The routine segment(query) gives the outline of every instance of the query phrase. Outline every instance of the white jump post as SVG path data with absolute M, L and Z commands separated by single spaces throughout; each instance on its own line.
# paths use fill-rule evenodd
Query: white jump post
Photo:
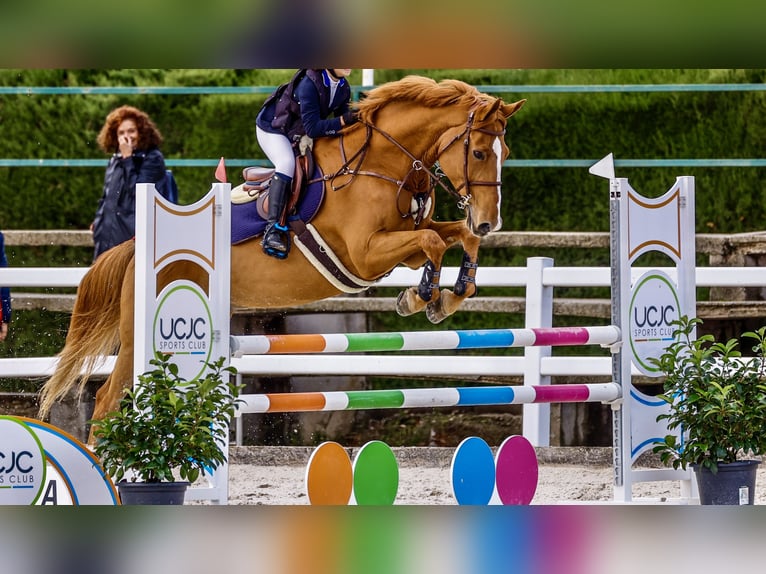
M 535 328 L 548 328 L 552 326 L 553 305 L 553 287 L 545 285 L 543 279 L 544 270 L 553 266 L 553 259 L 544 257 L 527 258 L 527 278 L 525 316 L 525 326 Z M 543 447 L 550 446 L 550 404 L 525 404 L 522 408 L 522 434 L 532 445 Z M 542 374 L 541 365 L 543 358 L 552 356 L 551 346 L 531 346 L 524 349 L 524 385 L 551 385 L 551 377 Z
M 362 69 L 362 86 L 369 87 L 374 86 L 374 69 Z
M 136 189 L 135 309 L 135 337 L 134 372 L 136 377 L 151 367 L 149 362 L 157 351 L 172 353 L 181 377 L 192 381 L 205 372 L 204 362 L 216 360 L 222 356 L 229 360 L 230 258 L 230 184 L 215 183 L 208 194 L 196 203 L 186 206 L 168 203 L 155 189 L 154 184 L 137 184 Z M 220 505 L 228 503 L 228 466 L 224 462 L 208 479 L 208 487 L 194 487 L 187 491 L 186 500 L 209 500 Z M 180 262 L 188 262 L 204 272 L 208 280 L 201 285 L 183 278 L 163 285 L 158 282 L 159 273 L 164 269 L 170 269 Z M 225 446 L 228 450 L 228 432 Z
M 647 359 L 660 356 L 672 339 L 673 327 L 670 323 L 683 315 L 696 317 L 694 178 L 689 176 L 678 177 L 669 191 L 657 198 L 646 198 L 637 193 L 624 178 L 614 177 L 613 156 L 609 154 L 590 169 L 592 174 L 609 179 L 610 193 L 610 249 L 612 276 L 612 324 L 620 328 L 623 335 L 623 345 L 613 359 L 613 378 L 622 385 L 622 401 L 615 403 L 613 413 L 613 432 L 615 501 L 628 502 L 632 500 L 632 485 L 637 482 L 681 480 L 681 497 L 687 501 L 697 496 L 690 470 L 637 470 L 632 467 L 639 456 L 650 449 L 669 432 L 665 423 L 655 421 L 658 414 L 668 411 L 666 403 L 643 393 L 634 386 L 631 378 L 632 364 L 645 376 L 658 377 L 662 373 Z M 640 256 L 650 252 L 659 252 L 670 258 L 676 267 L 676 278 L 671 278 L 662 271 L 648 269 L 639 276 L 633 265 Z

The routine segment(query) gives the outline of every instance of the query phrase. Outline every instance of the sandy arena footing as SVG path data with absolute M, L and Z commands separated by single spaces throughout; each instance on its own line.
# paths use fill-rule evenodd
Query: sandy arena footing
M 245 446 L 230 448 L 229 485 L 229 505 L 308 505 L 305 478 L 307 464 L 314 447 L 268 447 Z M 612 450 L 608 448 L 564 447 L 541 447 L 536 449 L 539 466 L 538 486 L 531 504 L 572 504 L 608 503 L 614 500 L 612 458 Z M 433 447 L 393 447 L 399 467 L 399 486 L 395 502 L 398 505 L 456 505 L 450 481 L 450 465 L 455 448 Z M 680 483 L 675 480 L 634 484 L 633 498 L 651 504 L 680 498 Z M 655 458 L 648 456 L 639 460 L 639 466 L 655 468 L 660 466 Z M 766 504 L 766 493 L 756 487 L 755 504 Z M 766 469 L 760 469 L 757 484 L 766 484 Z M 348 448 L 352 460 L 359 448 Z

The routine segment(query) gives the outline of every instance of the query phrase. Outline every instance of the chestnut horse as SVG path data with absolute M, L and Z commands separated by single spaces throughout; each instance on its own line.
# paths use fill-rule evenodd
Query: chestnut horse
M 456 311 L 462 301 L 476 292 L 474 280 L 481 237 L 501 228 L 501 164 L 509 154 L 504 138 L 507 120 L 526 100 L 508 104 L 455 79 L 438 82 L 425 78 L 412 76 L 374 88 L 356 105 L 360 122 L 345 128 L 339 137 L 317 139 L 313 154 L 325 178 L 325 198 L 311 224 L 347 271 L 368 286 L 402 264 L 414 269 L 425 265 L 421 283 L 400 293 L 395 309 L 401 315 L 409 315 L 425 309 L 430 321 L 437 323 Z M 93 418 L 97 420 L 116 408 L 125 388 L 133 383 L 134 245 L 130 240 L 102 255 L 87 272 L 79 287 L 66 341 L 55 371 L 41 391 L 41 418 L 78 383 L 81 389 L 99 357 L 118 352 L 114 370 L 97 392 Z M 300 249 L 293 248 L 287 260 L 279 260 L 263 254 L 258 238 L 231 246 L 231 306 L 243 308 L 280 308 L 316 301 L 342 293 L 343 288 L 319 271 Z M 458 242 L 464 251 L 462 268 L 454 290 L 440 290 L 438 278 L 445 250 Z M 467 215 L 459 221 L 432 221 L 434 192 L 437 186 L 448 191 Z

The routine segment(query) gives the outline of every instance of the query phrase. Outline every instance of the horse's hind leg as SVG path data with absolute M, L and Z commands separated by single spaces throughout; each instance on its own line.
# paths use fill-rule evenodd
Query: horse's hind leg
M 92 419 L 97 420 L 101 420 L 108 414 L 118 409 L 120 401 L 126 389 L 132 385 L 133 373 L 133 354 L 132 349 L 128 352 L 124 352 L 122 347 L 116 358 L 114 369 L 105 382 L 96 392 L 94 409 Z M 94 429 L 92 425 L 91 427 L 88 440 L 88 444 L 95 445 Z
M 112 372 L 104 383 L 97 391 L 92 419 L 101 420 L 109 413 L 117 410 L 126 389 L 133 385 L 134 336 L 134 295 L 132 287 L 132 274 L 126 281 L 121 297 L 120 306 L 120 320 L 119 331 L 120 345 Z M 94 429 L 91 425 L 88 442 L 91 445 L 95 445 Z

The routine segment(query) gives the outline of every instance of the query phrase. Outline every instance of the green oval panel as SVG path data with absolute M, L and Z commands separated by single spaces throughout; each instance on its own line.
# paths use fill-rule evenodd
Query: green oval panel
M 371 441 L 364 445 L 354 459 L 353 492 L 357 505 L 393 505 L 397 494 L 399 480 L 398 463 L 390 447 L 381 441 Z

